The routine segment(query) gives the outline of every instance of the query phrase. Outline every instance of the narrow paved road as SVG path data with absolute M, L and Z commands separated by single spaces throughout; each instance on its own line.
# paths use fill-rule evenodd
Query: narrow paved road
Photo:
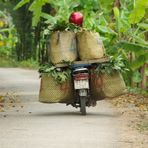
M 9 108 L 4 112 L 0 112 L 0 148 L 120 148 L 121 143 L 119 138 L 120 130 L 120 124 L 118 118 L 118 114 L 106 101 L 102 101 L 98 102 L 96 107 L 87 108 L 88 116 L 81 116 L 78 109 L 76 109 L 70 106 L 66 106 L 63 104 L 43 104 L 38 102 L 38 97 L 40 80 L 37 72 L 32 70 L 27 70 L 16 68 L 0 68 L 0 95 L 4 95 L 7 93 L 11 95 L 16 95 L 21 101 L 15 106 Z

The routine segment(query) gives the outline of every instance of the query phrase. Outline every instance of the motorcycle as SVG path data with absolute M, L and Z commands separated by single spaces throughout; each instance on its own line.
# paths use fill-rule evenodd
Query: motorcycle
M 89 72 L 89 68 L 87 68 L 91 65 L 86 64 L 85 66 L 84 64 L 82 65 L 83 64 L 79 65 L 73 70 L 72 75 L 74 83 L 74 88 L 76 96 L 76 104 L 79 104 L 80 109 L 80 113 L 81 111 L 82 115 L 86 115 L 86 106 L 89 100 L 90 94 L 90 90 L 89 79 L 90 77 Z
M 86 107 L 95 106 L 97 101 L 104 99 L 106 97 L 112 97 L 125 93 L 126 89 L 126 87 L 123 79 L 121 74 L 118 72 L 113 73 L 113 76 L 106 74 L 108 75 L 99 75 L 96 73 L 100 71 L 99 67 L 101 63 L 105 63 L 109 61 L 109 58 L 104 58 L 92 60 L 82 61 L 75 61 L 72 63 L 60 63 L 53 66 L 50 68 L 53 70 L 52 73 L 48 74 L 49 70 L 47 67 L 47 71 L 41 71 L 41 81 L 39 97 L 39 101 L 45 103 L 63 103 L 67 105 L 72 105 L 73 107 L 80 108 L 80 113 L 81 111 L 82 115 L 86 115 Z M 59 81 L 63 80 L 67 80 L 63 82 L 65 83 L 57 83 L 57 77 Z M 119 80 L 119 84 L 116 88 L 116 83 L 113 86 L 114 82 L 117 82 L 117 84 Z M 50 74 L 53 74 L 56 73 L 56 81 L 55 78 Z M 64 76 L 58 75 L 59 74 L 65 74 Z M 66 71 L 68 68 L 68 74 Z M 57 70 L 59 73 L 57 74 Z M 113 91 L 110 90 L 113 89 Z M 109 86 L 111 85 L 112 87 Z
M 103 58 L 101 59 L 85 61 L 76 61 L 71 65 L 72 75 L 72 80 L 74 92 L 74 100 L 70 103 L 65 103 L 68 105 L 72 105 L 73 107 L 80 108 L 80 111 L 82 115 L 86 115 L 86 107 L 95 106 L 96 104 L 96 100 L 93 99 L 91 95 L 91 89 L 90 85 L 91 77 L 91 69 L 93 69 L 100 63 L 107 62 L 110 60 L 107 58 Z M 56 64 L 56 67 L 59 68 L 67 67 L 69 65 L 65 64 Z

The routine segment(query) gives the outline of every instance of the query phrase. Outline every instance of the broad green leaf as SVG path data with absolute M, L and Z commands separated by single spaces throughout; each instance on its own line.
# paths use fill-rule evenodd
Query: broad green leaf
M 140 22 L 140 20 L 144 17 L 145 13 L 145 9 L 144 9 L 140 7 L 141 8 L 134 9 L 130 15 L 129 17 L 129 21 L 131 24 L 135 24 L 139 22 Z
M 144 23 L 138 23 L 140 24 L 136 24 L 141 28 L 146 29 L 148 32 L 148 24 Z
M 42 8 L 43 4 L 44 6 L 45 4 L 50 2 L 50 0 L 34 0 L 29 8 L 30 11 L 35 11 L 37 7 L 38 8 Z
M 145 13 L 145 9 L 147 8 L 148 4 L 148 0 L 137 0 L 135 4 L 135 7 L 129 16 L 129 21 L 132 25 L 133 24 L 140 22 L 143 17 L 144 17 Z
M 137 71 L 133 73 L 132 80 L 137 83 L 140 83 L 142 81 L 142 77 L 139 71 Z
M 146 54 L 144 53 L 148 51 L 148 47 L 146 46 L 144 46 L 137 44 L 126 42 L 125 41 L 123 42 L 124 41 L 120 42 L 115 46 L 118 47 L 125 49 L 126 51 L 130 51 L 133 52 L 131 51 L 139 53 L 141 55 L 142 54 Z
M 112 7 L 114 2 L 114 0 L 107 0 L 109 1 L 103 0 L 99 0 L 99 4 L 100 4 L 102 9 L 104 9 L 107 13 L 112 11 Z
M 100 35 L 100 39 L 103 41 L 108 41 L 109 39 L 105 37 L 101 36 Z
M 134 71 L 138 69 L 145 64 L 146 60 L 146 56 L 144 55 L 142 55 L 140 56 L 133 61 L 130 65 L 131 69 Z
M 43 4 L 44 6 L 45 4 L 50 2 L 50 0 L 36 0 L 32 1 L 28 0 L 21 0 L 16 6 L 14 9 L 16 10 L 17 9 L 21 7 L 27 3 L 32 2 L 29 8 L 29 10 L 33 12 L 32 26 L 36 26 L 40 19 L 42 8 Z
M 145 75 L 148 76 L 148 68 L 146 68 L 145 71 Z
M 33 12 L 32 25 L 32 26 L 36 26 L 38 23 L 40 19 L 41 13 L 41 7 L 37 7 Z
M 0 33 L 7 32 L 11 31 L 10 30 L 9 28 L 7 29 L 0 29 Z
M 29 10 L 33 12 L 37 10 L 35 9 L 38 9 L 42 7 L 42 1 L 40 0 L 34 0 L 31 5 L 30 4 Z
M 117 33 L 112 30 L 111 28 L 104 26 L 98 25 L 97 28 L 100 32 L 105 33 L 116 35 Z
M 38 15 L 34 15 L 32 21 L 32 26 L 37 26 L 38 23 L 40 19 L 41 11 L 39 9 L 39 12 L 38 10 L 36 14 L 38 14 Z
M 33 0 L 35 1 L 31 1 L 32 2 L 32 3 L 29 8 L 29 10 L 33 12 L 32 26 L 36 26 L 40 19 L 41 12 L 42 10 L 42 6 L 46 4 L 47 3 L 49 3 L 49 0 Z M 16 6 L 14 9 L 15 10 L 21 7 L 27 3 L 29 3 L 30 1 L 30 0 L 21 0 Z
M 138 7 L 144 7 L 144 8 L 148 7 L 148 0 L 136 0 L 136 4 L 135 2 L 136 7 L 140 6 Z
M 113 8 L 114 15 L 117 21 L 119 18 L 120 13 L 118 8 L 116 7 Z
M 129 30 L 127 29 L 131 28 L 131 24 L 129 23 L 127 19 L 121 19 L 122 27 L 124 27 L 125 30 Z
M 100 16 L 98 21 L 99 25 L 104 25 L 104 26 L 108 25 L 108 23 L 104 16 L 102 15 Z
M 72 10 L 78 7 L 79 5 L 79 3 L 77 2 L 73 2 L 70 6 L 71 11 Z
M 48 23 L 52 24 L 56 23 L 57 20 L 56 17 L 54 17 L 46 13 L 41 13 L 41 17 L 45 18 L 46 19 L 47 19 L 46 23 Z
M 36 26 L 38 23 L 39 22 L 42 11 L 42 7 L 45 3 L 45 1 L 43 0 L 44 1 L 38 0 L 34 1 L 33 2 L 29 8 L 29 10 L 33 12 L 32 26 Z
M 133 36 L 135 40 L 135 42 L 142 44 L 140 45 L 148 46 L 148 42 L 141 38 L 142 37 L 137 36 Z
M 14 10 L 15 10 L 21 7 L 27 3 L 31 2 L 29 1 L 31 0 L 22 0 L 15 6 Z

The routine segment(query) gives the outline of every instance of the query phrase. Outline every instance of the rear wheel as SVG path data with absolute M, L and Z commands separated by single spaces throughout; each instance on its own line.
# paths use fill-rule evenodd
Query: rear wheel
M 82 114 L 82 115 L 86 115 L 86 97 L 82 96 L 80 96 L 80 110 Z

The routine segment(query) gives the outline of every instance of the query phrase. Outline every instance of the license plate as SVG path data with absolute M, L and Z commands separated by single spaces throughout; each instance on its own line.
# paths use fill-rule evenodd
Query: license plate
M 76 81 L 75 79 L 74 84 L 74 88 L 77 89 L 89 89 L 89 84 L 88 80 L 80 80 Z

